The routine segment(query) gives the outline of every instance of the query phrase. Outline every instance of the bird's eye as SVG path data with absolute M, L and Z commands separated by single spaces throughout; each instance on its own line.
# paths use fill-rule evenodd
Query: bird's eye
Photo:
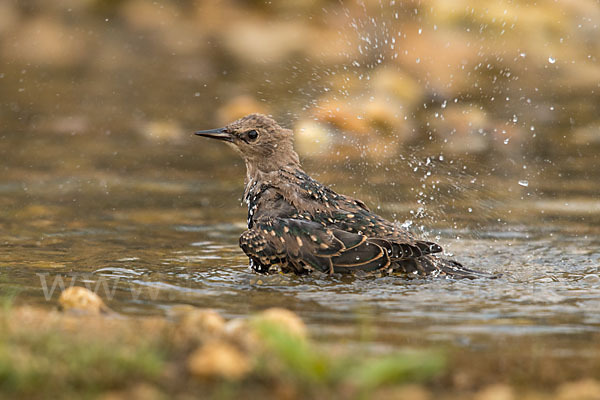
M 252 140 L 256 140 L 258 136 L 258 132 L 255 130 L 249 130 L 251 131 L 247 131 L 246 134 L 248 138 L 248 139 Z

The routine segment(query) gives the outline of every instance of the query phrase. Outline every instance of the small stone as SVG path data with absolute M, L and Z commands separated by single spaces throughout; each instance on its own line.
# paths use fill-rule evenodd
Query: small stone
M 223 378 L 235 380 L 239 379 L 246 375 L 250 370 L 250 361 L 247 356 L 232 345 L 224 342 L 219 341 L 217 342 L 208 342 L 191 354 L 187 361 L 188 369 L 193 376 L 203 379 L 218 378 Z
M 284 329 L 290 334 L 303 339 L 307 337 L 307 330 L 303 321 L 293 312 L 282 308 L 270 308 L 260 313 L 254 317 L 254 321 L 261 323 L 264 322 L 275 325 Z
M 247 349 L 257 350 L 259 347 L 259 341 L 257 336 L 247 319 L 237 318 L 229 321 L 225 324 L 224 331 L 225 335 L 231 340 Z
M 74 286 L 63 291 L 60 296 L 58 301 L 63 311 L 73 311 L 84 312 L 93 314 L 97 314 L 110 312 L 110 310 L 104 303 L 100 297 L 95 293 L 85 288 Z
M 210 309 L 197 309 L 195 308 L 182 314 L 176 329 L 181 338 L 180 339 L 192 338 L 196 337 L 205 338 L 208 336 L 220 336 L 224 331 L 225 325 L 225 321 L 223 317 L 215 311 Z

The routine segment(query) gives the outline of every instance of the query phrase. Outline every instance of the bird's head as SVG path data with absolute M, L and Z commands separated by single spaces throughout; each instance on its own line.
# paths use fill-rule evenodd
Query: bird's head
M 286 166 L 299 166 L 298 154 L 293 150 L 293 132 L 280 126 L 271 118 L 261 114 L 250 114 L 221 128 L 195 132 L 196 135 L 222 140 L 231 145 L 244 158 L 250 177 L 259 171 L 265 173 L 278 170 Z

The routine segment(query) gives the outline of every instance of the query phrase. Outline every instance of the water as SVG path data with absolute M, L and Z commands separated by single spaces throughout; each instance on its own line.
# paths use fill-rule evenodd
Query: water
M 95 137 L 92 152 L 89 136 L 25 135 L 4 137 L 5 168 L 0 187 L 0 244 L 0 291 L 16 295 L 16 302 L 55 307 L 61 285 L 83 285 L 99 293 L 113 310 L 129 315 L 148 314 L 168 315 L 172 305 L 183 304 L 214 308 L 228 317 L 241 316 L 269 307 L 282 306 L 296 311 L 307 322 L 315 336 L 332 343 L 361 339 L 361 326 L 366 323 L 378 333 L 369 339 L 373 346 L 405 346 L 407 339 L 438 343 L 495 343 L 499 337 L 535 338 L 542 342 L 561 338 L 566 344 L 555 351 L 583 346 L 591 334 L 600 331 L 600 192 L 594 151 L 574 157 L 555 158 L 553 163 L 528 162 L 527 186 L 522 184 L 523 168 L 498 161 L 491 165 L 475 160 L 412 156 L 376 165 L 333 163 L 324 169 L 321 162 L 306 162 L 306 169 L 341 192 L 357 196 L 389 218 L 395 218 L 436 241 L 468 267 L 505 274 L 497 280 L 400 279 L 396 277 L 372 278 L 279 275 L 263 276 L 251 272 L 237 242 L 245 222 L 246 209 L 240 205 L 244 167 L 238 157 L 223 146 L 191 136 L 182 143 L 165 147 L 130 138 Z M 412 170 L 420 162 L 430 173 Z

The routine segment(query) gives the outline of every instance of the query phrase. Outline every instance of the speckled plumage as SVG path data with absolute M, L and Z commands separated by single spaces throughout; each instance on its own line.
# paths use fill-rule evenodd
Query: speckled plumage
M 293 148 L 293 133 L 289 130 L 282 128 L 271 118 L 258 114 L 251 114 L 220 129 L 197 132 L 198 135 L 224 140 L 233 146 L 244 158 L 247 169 L 244 196 L 248 209 L 248 229 L 240 237 L 240 246 L 249 258 L 251 266 L 256 272 L 267 273 L 273 266 L 279 266 L 283 272 L 291 271 L 299 274 L 314 271 L 330 274 L 337 273 L 350 273 L 358 271 L 415 275 L 445 275 L 471 278 L 489 275 L 465 268 L 460 263 L 435 256 L 443 250 L 438 244 L 418 239 L 411 233 L 373 213 L 359 200 L 339 194 L 308 176 L 301 168 L 298 157 Z

